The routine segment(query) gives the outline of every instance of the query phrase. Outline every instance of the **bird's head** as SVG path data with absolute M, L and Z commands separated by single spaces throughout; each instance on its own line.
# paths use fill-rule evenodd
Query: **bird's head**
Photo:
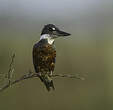
M 50 40 L 50 43 L 53 43 L 55 38 L 66 36 L 72 35 L 68 33 L 60 30 L 59 28 L 52 24 L 47 24 L 47 26 L 46 24 L 42 30 L 41 34 L 41 38 L 39 39 L 48 39 L 48 43 Z

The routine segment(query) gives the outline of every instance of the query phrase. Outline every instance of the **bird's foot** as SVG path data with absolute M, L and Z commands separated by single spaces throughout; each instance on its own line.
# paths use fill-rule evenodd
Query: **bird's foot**
M 52 70 L 49 75 L 51 77 L 53 73 Z

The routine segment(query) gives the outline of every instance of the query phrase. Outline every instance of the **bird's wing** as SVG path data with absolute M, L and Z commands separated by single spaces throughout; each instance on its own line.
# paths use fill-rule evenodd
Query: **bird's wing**
M 56 54 L 55 48 L 52 48 L 54 47 L 48 44 L 43 44 L 43 45 L 39 43 L 38 43 L 34 45 L 33 50 L 33 62 L 35 70 L 35 72 L 39 73 L 37 72 L 44 72 L 42 71 L 47 72 L 54 71 L 55 64 L 55 60 Z
M 39 48 L 38 43 L 34 45 L 33 48 L 33 53 L 32 51 L 33 57 L 33 63 L 35 71 L 36 72 L 38 73 L 39 72 L 38 67 L 39 63 L 38 65 L 39 61 Z

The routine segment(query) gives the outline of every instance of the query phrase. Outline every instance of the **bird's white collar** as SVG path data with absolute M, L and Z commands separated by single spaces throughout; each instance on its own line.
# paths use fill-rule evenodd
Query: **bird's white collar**
M 48 39 L 47 40 L 50 45 L 52 45 L 54 41 L 54 39 L 52 39 L 52 37 L 48 34 L 43 34 L 42 36 L 41 34 L 40 40 L 44 39 Z

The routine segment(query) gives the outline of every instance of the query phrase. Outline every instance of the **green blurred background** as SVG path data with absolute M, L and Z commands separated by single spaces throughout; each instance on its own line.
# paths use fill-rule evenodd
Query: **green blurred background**
M 0 73 L 6 73 L 8 69 L 10 60 L 10 55 L 14 52 L 16 53 L 15 66 L 15 76 L 16 78 L 28 72 L 29 68 L 34 72 L 32 61 L 32 50 L 33 44 L 37 42 L 40 37 L 40 33 L 44 25 L 50 23 L 56 24 L 60 28 L 72 34 L 71 37 L 66 38 L 56 39 L 57 60 L 56 63 L 55 73 L 59 74 L 62 73 L 70 74 L 71 73 L 77 74 L 78 73 L 82 75 L 88 73 L 85 81 L 80 80 L 64 78 L 60 78 L 54 79 L 54 82 L 56 90 L 54 91 L 48 92 L 43 85 L 40 80 L 36 78 L 21 82 L 6 90 L 0 93 L 0 110 L 50 110 L 113 110 L 113 1 L 111 0 L 55 0 L 57 1 L 51 0 L 4 0 L 0 0 Z M 4 84 L 1 80 L 0 85 Z

